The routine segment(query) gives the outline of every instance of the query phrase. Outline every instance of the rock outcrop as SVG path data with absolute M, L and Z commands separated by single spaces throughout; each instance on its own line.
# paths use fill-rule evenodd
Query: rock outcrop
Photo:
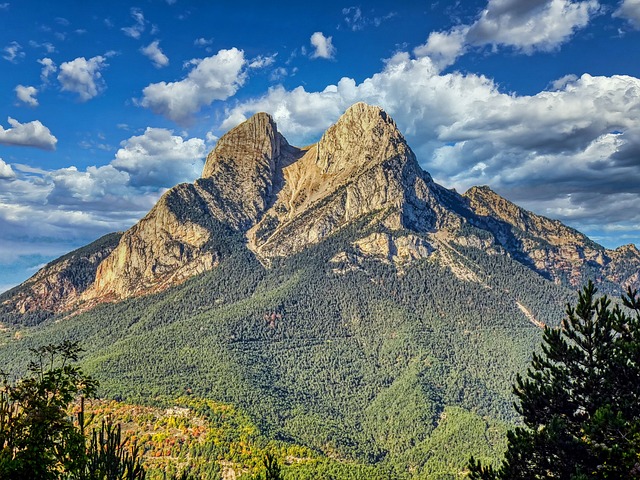
M 82 299 L 89 302 L 98 299 L 106 301 L 124 298 L 139 294 L 162 290 L 172 285 L 180 283 L 190 277 L 212 269 L 219 259 L 218 253 L 207 247 L 212 233 L 206 226 L 199 223 L 196 219 L 212 217 L 202 193 L 193 185 L 181 184 L 167 192 L 144 218 L 125 233 L 112 253 L 99 265 L 93 285 L 83 294 Z

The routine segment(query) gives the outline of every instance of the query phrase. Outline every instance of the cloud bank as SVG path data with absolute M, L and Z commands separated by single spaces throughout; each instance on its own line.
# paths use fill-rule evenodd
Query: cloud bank
M 539 51 L 552 51 L 568 41 L 577 31 L 587 26 L 592 18 L 601 10 L 597 0 L 576 1 L 568 0 L 490 0 L 475 22 L 469 25 L 458 25 L 445 32 L 431 32 L 426 43 L 413 50 L 416 57 L 429 56 L 442 68 L 453 64 L 457 58 L 469 49 L 490 46 L 494 49 L 501 47 L 509 47 L 521 53 L 530 54 Z

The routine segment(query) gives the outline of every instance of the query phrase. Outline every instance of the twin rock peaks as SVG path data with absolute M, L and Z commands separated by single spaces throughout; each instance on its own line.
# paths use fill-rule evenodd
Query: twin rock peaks
M 358 102 L 324 133 L 318 143 L 302 148 L 289 145 L 270 115 L 260 112 L 222 136 L 207 158 L 201 178 L 190 184 L 180 184 L 169 190 L 143 219 L 123 234 L 113 234 L 50 263 L 29 280 L 0 297 L 5 308 L 22 313 L 41 310 L 62 311 L 159 291 L 216 267 L 231 248 L 249 248 L 266 267 L 274 258 L 292 255 L 358 221 L 365 224 L 360 237 L 332 259 L 338 273 L 350 270 L 344 265 L 356 267 L 364 256 L 408 268 L 409 264 L 422 258 L 437 262 L 469 281 L 474 281 L 474 273 L 456 262 L 461 247 L 474 247 L 492 255 L 508 255 L 552 281 L 574 287 L 591 277 L 611 290 L 640 285 L 640 252 L 631 245 L 610 251 L 560 223 L 523 210 L 485 187 L 473 187 L 462 196 L 437 184 L 420 166 L 394 121 L 382 109 Z M 244 245 L 230 246 L 223 235 L 244 236 Z

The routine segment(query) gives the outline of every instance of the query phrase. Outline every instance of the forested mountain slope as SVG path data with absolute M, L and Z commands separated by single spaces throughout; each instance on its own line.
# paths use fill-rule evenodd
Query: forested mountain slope
M 65 339 L 79 341 L 86 350 L 83 365 L 100 380 L 103 396 L 148 404 L 189 394 L 234 405 L 247 412 L 266 437 L 305 446 L 340 461 L 366 462 L 401 477 L 456 478 L 470 454 L 486 461 L 498 459 L 504 447 L 504 425 L 515 421 L 510 387 L 516 372 L 524 369 L 540 340 L 540 326 L 558 324 L 577 284 L 590 277 L 609 292 L 639 284 L 640 253 L 631 245 L 611 252 L 560 223 L 523 210 L 482 186 L 461 195 L 437 184 L 420 166 L 392 119 L 379 108 L 357 103 L 314 145 L 300 149 L 288 144 L 269 115 L 258 114 L 223 136 L 206 161 L 202 179 L 170 189 L 146 217 L 124 234 L 110 237 L 90 248 L 93 263 L 75 261 L 73 271 L 88 272 L 74 297 L 58 297 L 46 304 L 36 301 L 49 284 L 38 283 L 63 263 L 53 262 L 29 281 L 0 297 L 4 326 L 0 357 L 6 368 L 17 372 L 27 360 L 28 348 Z M 37 316 L 17 307 L 17 300 L 31 296 L 31 305 L 43 305 Z M 84 258 L 89 254 L 81 249 L 68 258 Z

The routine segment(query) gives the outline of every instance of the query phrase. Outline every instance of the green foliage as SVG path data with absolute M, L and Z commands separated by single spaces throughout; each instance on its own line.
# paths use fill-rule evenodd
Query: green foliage
M 267 452 L 263 460 L 264 465 L 265 469 L 264 476 L 264 480 L 283 480 L 283 478 L 280 465 L 277 459 L 271 452 Z
M 9 479 L 56 479 L 62 472 L 79 471 L 84 454 L 84 438 L 69 416 L 67 410 L 70 404 L 79 396 L 90 396 L 95 394 L 97 384 L 94 379 L 83 374 L 79 367 L 70 363 L 77 360 L 80 349 L 76 343 L 64 342 L 59 345 L 52 345 L 30 350 L 36 358 L 29 364 L 27 376 L 13 385 L 5 375 L 0 396 L 0 478 Z
M 541 354 L 535 354 L 526 378 L 518 376 L 513 390 L 519 401 L 517 409 L 522 416 L 525 425 L 509 432 L 506 458 L 498 469 L 483 466 L 481 462 L 472 459 L 469 466 L 472 479 L 527 479 L 560 478 L 571 480 L 640 478 L 640 383 L 640 299 L 635 291 L 629 290 L 622 303 L 634 313 L 630 315 L 617 305 L 613 308 L 606 296 L 596 299 L 594 285 L 590 282 L 580 294 L 576 308 L 567 306 L 567 315 L 560 329 L 545 328 Z
M 27 375 L 12 385 L 5 374 L 0 396 L 0 477 L 4 480 L 46 480 L 50 479 L 87 480 L 144 480 L 145 474 L 137 449 L 128 450 L 121 436 L 120 427 L 110 422 L 102 423 L 100 431 L 94 430 L 88 447 L 85 432 L 84 398 L 94 396 L 97 388 L 97 382 L 91 377 L 84 374 L 78 365 L 73 364 L 82 350 L 77 343 L 65 341 L 58 345 L 53 344 L 30 350 L 35 358 L 30 362 Z M 78 398 L 81 405 L 77 424 L 70 411 Z
M 126 440 L 122 440 L 121 426 L 110 421 L 103 420 L 99 430 L 95 428 L 92 432 L 90 443 L 87 449 L 85 466 L 84 471 L 79 474 L 79 480 L 144 480 L 146 475 L 141 462 L 141 455 L 138 447 L 134 445 L 129 449 Z

